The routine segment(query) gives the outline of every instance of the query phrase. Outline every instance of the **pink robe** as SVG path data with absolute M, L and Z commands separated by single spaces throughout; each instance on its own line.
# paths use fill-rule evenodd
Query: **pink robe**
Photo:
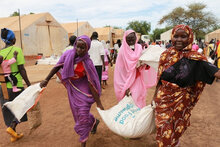
M 127 31 L 126 31 L 123 38 L 123 42 L 121 47 L 119 50 L 119 54 L 117 58 L 116 63 L 114 74 L 114 83 L 115 93 L 118 100 L 119 101 L 123 99 L 125 95 L 125 91 L 129 88 L 132 95 L 132 97 L 135 103 L 139 108 L 144 108 L 142 107 L 146 106 L 146 102 L 147 88 L 148 88 L 155 85 L 156 83 L 156 79 L 157 75 L 156 71 L 152 68 L 147 69 L 143 68 L 139 68 L 139 69 L 136 68 L 137 64 L 142 52 L 142 46 L 138 44 L 137 43 L 137 39 L 135 45 L 135 50 L 133 51 L 129 46 L 126 41 L 126 36 L 135 31 L 129 30 Z

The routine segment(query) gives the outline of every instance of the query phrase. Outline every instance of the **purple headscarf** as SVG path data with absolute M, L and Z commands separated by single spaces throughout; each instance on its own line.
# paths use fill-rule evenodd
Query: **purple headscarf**
M 77 37 L 77 38 L 74 45 L 74 48 L 65 52 L 61 57 L 60 61 L 56 64 L 62 64 L 62 61 L 63 63 L 63 69 L 61 74 L 62 76 L 62 80 L 65 81 L 72 77 L 74 77 L 74 64 L 76 64 L 82 61 L 85 69 L 88 80 L 93 86 L 97 91 L 100 96 L 101 90 L 101 88 L 99 80 L 98 75 L 95 68 L 93 63 L 88 54 L 88 50 L 90 49 L 91 41 L 89 37 L 85 35 L 81 35 L 83 36 Z M 75 59 L 76 51 L 76 44 L 78 40 L 81 40 L 85 42 L 87 46 L 87 52 L 83 57 L 77 56 Z M 64 60 L 64 63 L 63 61 Z

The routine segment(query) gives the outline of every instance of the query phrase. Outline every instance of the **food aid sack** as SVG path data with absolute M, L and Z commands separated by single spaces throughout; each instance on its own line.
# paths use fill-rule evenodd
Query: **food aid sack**
M 141 109 L 135 105 L 131 96 L 125 96 L 118 104 L 107 110 L 101 110 L 101 109 L 97 107 L 97 109 L 101 117 L 109 129 L 115 133 L 121 136 L 128 138 L 136 138 L 141 137 L 144 135 L 153 133 L 155 129 L 155 121 L 154 110 L 153 106 L 149 105 L 144 107 Z
M 160 55 L 166 50 L 158 45 L 150 45 L 148 48 L 143 51 L 141 57 L 140 56 L 138 64 L 143 64 L 143 63 L 147 64 L 152 67 L 157 71 L 159 63 Z
M 20 120 L 24 115 L 27 111 L 37 104 L 38 100 L 39 102 L 40 95 L 45 88 L 41 88 L 39 83 L 32 85 L 28 87 L 12 101 L 8 102 L 7 102 L 3 105 L 5 106 L 12 112 L 19 122 L 20 122 Z

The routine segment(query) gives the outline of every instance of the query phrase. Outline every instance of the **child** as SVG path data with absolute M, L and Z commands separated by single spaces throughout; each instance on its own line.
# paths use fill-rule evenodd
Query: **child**
M 14 51 L 14 57 L 12 59 L 6 60 L 4 59 L 7 59 L 2 57 L 4 56 L 0 56 L 0 63 L 4 73 L 5 78 L 5 82 L 11 82 L 11 83 L 13 87 L 12 91 L 14 92 L 18 92 L 22 90 L 20 89 L 18 89 L 16 85 L 17 85 L 18 80 L 17 79 L 13 74 L 12 72 L 11 74 L 11 69 L 10 65 L 16 62 L 18 52 L 16 51 Z
M 108 74 L 108 64 L 110 63 L 112 67 L 112 63 L 111 60 L 109 56 L 109 52 L 106 44 L 104 40 L 103 40 L 101 41 L 104 47 L 105 51 L 104 59 L 105 65 L 105 71 L 102 71 L 102 79 L 103 83 L 102 88 L 105 89 L 106 84 L 107 86 Z

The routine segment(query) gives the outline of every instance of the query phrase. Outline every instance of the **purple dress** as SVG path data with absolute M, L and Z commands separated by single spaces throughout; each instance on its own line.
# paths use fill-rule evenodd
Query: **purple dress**
M 85 142 L 88 138 L 90 132 L 93 127 L 95 120 L 94 116 L 90 113 L 90 110 L 91 106 L 95 101 L 90 90 L 88 83 L 90 82 L 100 96 L 101 90 L 98 76 L 95 68 L 92 61 L 89 57 L 88 53 L 84 56 L 75 58 L 76 53 L 74 45 L 74 49 L 66 51 L 61 57 L 57 64 L 57 66 L 61 65 L 62 63 L 63 67 L 61 75 L 62 77 L 62 82 L 65 83 L 65 86 L 67 90 L 70 105 L 75 122 L 75 126 L 74 128 L 77 134 L 80 135 L 80 142 Z M 86 75 L 78 79 L 73 80 L 74 74 L 74 65 L 80 62 L 82 61 L 85 71 Z M 89 49 L 91 41 L 90 41 L 89 37 L 88 37 L 84 35 L 77 38 L 76 42 L 80 39 L 86 42 L 88 49 Z

